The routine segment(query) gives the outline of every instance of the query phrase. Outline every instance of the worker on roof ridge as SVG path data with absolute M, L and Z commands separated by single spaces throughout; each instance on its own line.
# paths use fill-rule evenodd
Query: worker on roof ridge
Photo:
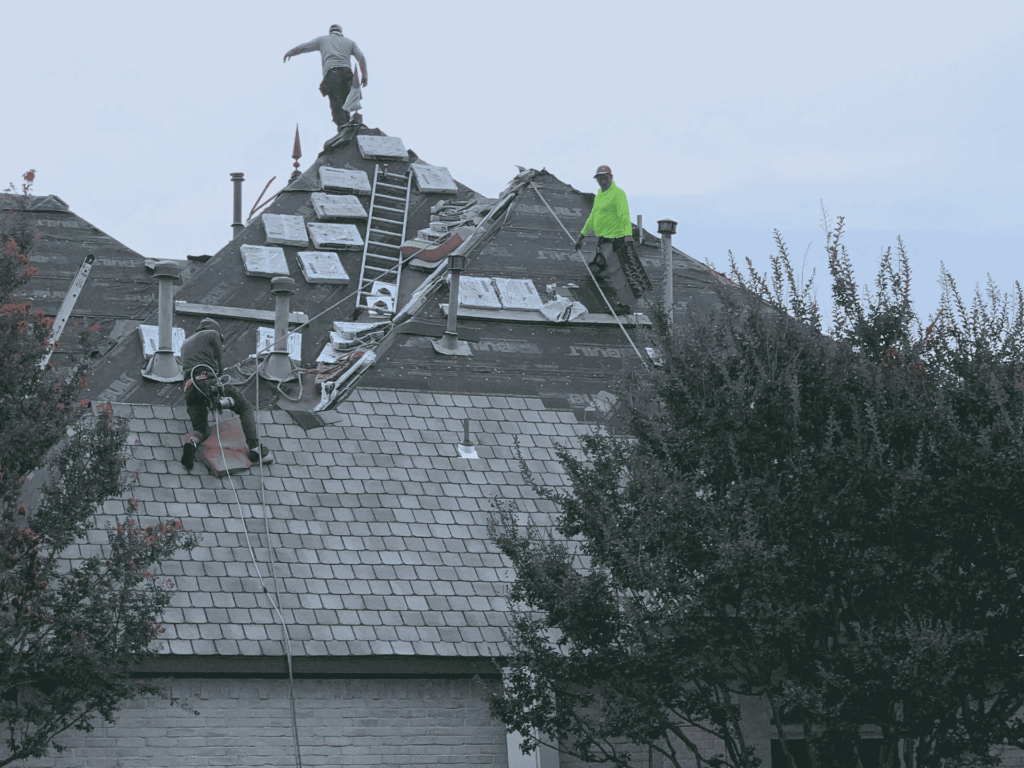
M 348 96 L 353 84 L 353 76 L 351 68 L 351 56 L 355 57 L 362 70 L 361 86 L 365 88 L 368 83 L 366 60 L 361 50 L 355 42 L 343 36 L 341 25 L 331 24 L 329 34 L 292 48 L 284 56 L 284 62 L 297 55 L 317 51 L 321 52 L 323 77 L 320 87 L 321 94 L 329 98 L 333 119 L 339 131 L 350 122 L 350 117 L 344 108 Z
M 600 189 L 595 198 L 592 210 L 577 239 L 575 247 L 577 251 L 581 251 L 586 234 L 593 232 L 598 238 L 597 254 L 590 263 L 598 277 L 607 270 L 612 261 L 612 254 L 619 256 L 618 262 L 623 262 L 629 257 L 625 253 L 628 243 L 633 243 L 632 226 L 626 193 L 614 183 L 613 175 L 609 165 L 599 165 L 594 177 L 598 182 Z M 621 306 L 616 308 L 617 312 L 628 312 L 631 307 L 621 302 Z M 616 263 L 611 272 L 618 272 L 620 266 Z
M 198 445 L 206 440 L 210 433 L 208 418 L 210 408 L 226 407 L 238 415 L 248 448 L 248 459 L 255 464 L 267 460 L 270 451 L 260 443 L 254 412 L 247 400 L 233 387 L 219 382 L 223 373 L 222 358 L 222 336 L 218 322 L 208 317 L 202 320 L 196 333 L 184 340 L 181 350 L 182 365 L 185 375 L 185 397 L 187 410 L 194 431 L 184 445 L 181 462 L 188 470 L 192 469 Z

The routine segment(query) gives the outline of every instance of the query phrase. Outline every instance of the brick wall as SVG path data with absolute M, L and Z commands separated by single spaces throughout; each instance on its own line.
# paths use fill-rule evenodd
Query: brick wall
M 443 680 L 421 679 L 296 680 L 299 733 L 304 766 L 473 766 L 507 768 L 506 736 L 503 727 L 488 715 L 483 684 L 467 679 Z M 36 768 L 138 768 L 294 766 L 294 757 L 287 680 L 164 680 L 167 691 L 180 702 L 176 705 L 157 699 L 140 700 L 126 706 L 113 726 L 100 725 L 90 734 L 72 733 L 60 740 L 68 749 L 62 754 L 24 764 Z

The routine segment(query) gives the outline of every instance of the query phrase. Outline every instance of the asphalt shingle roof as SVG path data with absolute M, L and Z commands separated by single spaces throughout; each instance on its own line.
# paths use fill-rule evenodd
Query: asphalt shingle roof
M 537 498 L 520 474 L 516 446 L 539 481 L 556 486 L 565 482 L 553 448 L 592 428 L 578 422 L 572 412 L 546 409 L 539 399 L 451 395 L 388 390 L 360 390 L 335 411 L 322 413 L 326 426 L 304 431 L 284 411 L 260 412 L 263 440 L 274 452 L 277 462 L 264 468 L 263 487 L 284 617 L 296 655 L 321 656 L 396 655 L 490 657 L 501 654 L 509 566 L 488 538 L 486 528 L 494 497 L 514 499 L 520 510 L 541 526 L 550 522 L 551 503 Z M 177 584 L 172 603 L 164 618 L 163 652 L 170 655 L 282 656 L 281 630 L 246 543 L 246 528 L 264 581 L 273 594 L 258 471 L 217 479 L 198 463 L 190 474 L 177 462 L 182 441 L 189 428 L 184 406 L 117 405 L 114 412 L 130 417 L 131 471 L 139 473 L 133 490 L 142 520 L 175 517 L 200 536 L 200 546 L 163 566 L 162 574 Z M 68 554 L 90 555 L 105 538 L 104 529 L 126 514 L 123 502 L 107 502 L 89 541 Z M 466 417 L 480 459 L 457 458 Z

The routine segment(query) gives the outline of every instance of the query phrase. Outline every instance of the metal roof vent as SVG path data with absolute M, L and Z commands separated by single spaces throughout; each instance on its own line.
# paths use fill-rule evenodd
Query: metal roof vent
M 459 285 L 461 273 L 465 266 L 465 256 L 454 254 L 449 257 L 450 261 L 450 272 L 451 276 L 447 328 L 443 336 L 439 339 L 431 341 L 434 349 L 438 353 L 451 356 L 472 356 L 472 352 L 467 342 L 459 340 L 456 329 L 459 304 Z M 468 437 L 468 420 L 467 422 L 467 439 Z
M 469 430 L 469 418 L 464 418 L 464 433 L 463 442 L 457 446 L 459 457 L 465 459 L 480 459 L 475 447 L 471 442 Z
M 661 247 L 665 270 L 664 287 L 664 302 L 670 325 L 674 320 L 673 276 L 673 264 L 672 235 L 676 234 L 677 222 L 670 219 L 663 219 L 658 221 L 658 231 L 661 238 Z
M 271 291 L 275 298 L 275 320 L 273 348 L 260 372 L 264 378 L 279 382 L 284 382 L 297 379 L 298 375 L 294 369 L 288 353 L 289 311 L 289 298 L 297 291 L 295 281 L 289 277 L 274 277 L 271 281 Z
M 239 172 L 235 172 L 230 174 L 234 186 L 233 197 L 233 213 L 232 234 L 232 239 L 236 236 L 243 230 L 244 226 L 242 222 L 242 183 L 244 180 L 244 173 Z
M 142 370 L 142 377 L 161 382 L 171 382 L 182 381 L 184 377 L 181 364 L 175 357 L 173 351 L 173 282 L 179 275 L 178 265 L 170 260 L 156 263 L 153 273 L 158 280 L 158 340 L 157 349 L 146 368 Z

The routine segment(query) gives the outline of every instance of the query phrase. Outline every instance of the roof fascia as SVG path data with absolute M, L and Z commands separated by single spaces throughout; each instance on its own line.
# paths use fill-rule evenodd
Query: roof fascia
M 297 678 L 410 678 L 500 677 L 501 658 L 477 658 L 380 655 L 339 657 L 323 656 L 292 656 L 293 675 Z M 204 677 L 209 678 L 254 677 L 279 678 L 289 676 L 286 656 L 180 656 L 162 655 L 139 664 L 132 672 L 146 678 L 177 677 Z

